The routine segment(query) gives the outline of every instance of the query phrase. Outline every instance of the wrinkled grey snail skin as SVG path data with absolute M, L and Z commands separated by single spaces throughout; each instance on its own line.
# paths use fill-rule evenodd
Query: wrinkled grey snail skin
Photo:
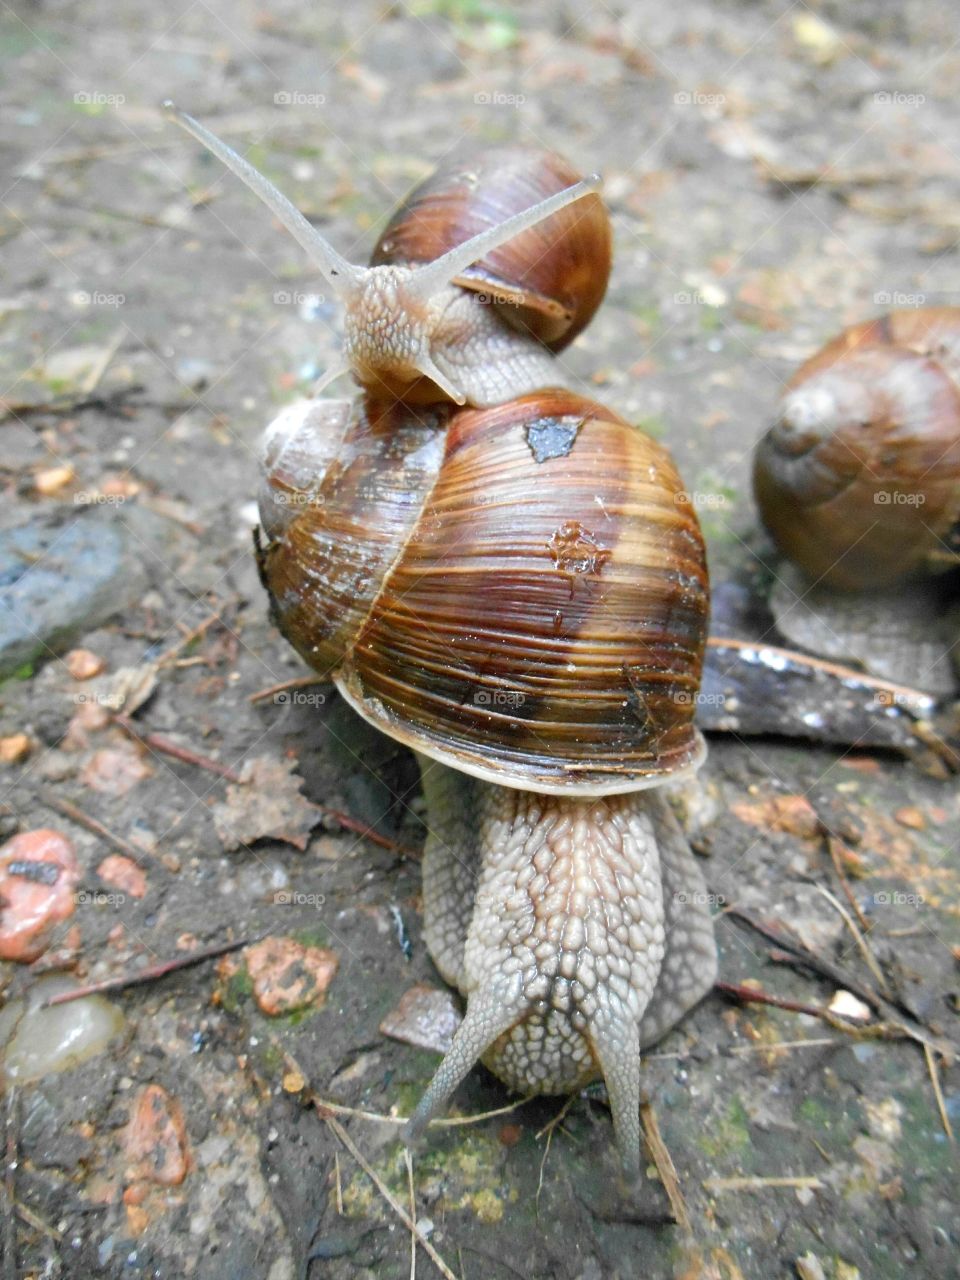
M 444 979 L 467 997 L 467 1016 L 408 1127 L 407 1138 L 415 1139 L 479 1059 L 516 1092 L 567 1093 L 603 1076 L 610 1101 L 617 1143 L 627 1176 L 639 1173 L 640 1050 L 660 1039 L 712 987 L 717 971 L 716 951 L 703 876 L 666 799 L 652 791 L 577 799 L 511 789 L 482 781 L 420 756 L 429 827 L 423 866 L 424 929 L 429 951 Z

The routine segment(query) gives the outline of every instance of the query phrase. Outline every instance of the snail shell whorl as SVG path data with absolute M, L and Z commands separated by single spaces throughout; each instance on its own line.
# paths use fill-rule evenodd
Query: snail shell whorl
M 754 486 L 761 518 L 777 544 L 811 579 L 845 589 L 864 589 L 892 583 L 912 572 L 948 566 L 951 561 L 951 534 L 960 516 L 960 312 L 945 308 L 930 312 L 897 312 L 844 332 L 798 370 L 783 395 L 778 420 L 756 448 Z
M 384 407 L 366 399 L 301 402 L 288 406 L 268 429 L 263 442 L 260 518 L 269 542 L 260 557 L 261 577 L 270 596 L 273 616 L 283 634 L 310 665 L 326 676 L 339 667 L 377 597 L 382 581 L 417 517 L 442 462 L 444 410 L 411 412 L 399 405 Z
M 489 298 L 507 324 L 535 336 L 555 352 L 569 344 L 590 321 L 605 294 L 611 263 L 611 233 L 608 215 L 599 196 L 588 196 L 551 217 L 549 221 L 524 231 L 464 271 L 455 283 Z M 372 253 L 371 265 L 415 264 L 433 261 L 447 250 L 579 180 L 580 175 L 556 153 L 518 146 L 499 146 L 461 153 L 448 159 L 410 193 L 392 217 Z
M 703 755 L 693 722 L 709 610 L 705 553 L 697 521 L 666 450 L 606 409 L 559 389 L 526 396 L 494 409 L 456 411 L 443 434 L 412 421 L 391 429 L 397 452 L 371 453 L 380 436 L 367 410 L 357 413 L 321 486 L 324 503 L 310 505 L 265 552 L 265 577 L 281 628 L 312 666 L 331 671 L 351 705 L 392 736 L 470 774 L 509 785 L 549 791 L 598 793 L 633 790 L 694 768 Z

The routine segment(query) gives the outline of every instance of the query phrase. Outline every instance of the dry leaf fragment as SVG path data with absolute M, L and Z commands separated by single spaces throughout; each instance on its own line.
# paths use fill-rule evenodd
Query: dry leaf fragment
M 284 841 L 303 851 L 308 843 L 309 833 L 320 819 L 320 814 L 301 793 L 302 779 L 294 773 L 297 762 L 293 760 L 279 760 L 265 756 L 249 759 L 242 769 L 240 783 L 228 785 L 225 800 L 213 809 L 213 818 L 217 833 L 225 849 L 232 850 L 260 839 L 268 838 Z

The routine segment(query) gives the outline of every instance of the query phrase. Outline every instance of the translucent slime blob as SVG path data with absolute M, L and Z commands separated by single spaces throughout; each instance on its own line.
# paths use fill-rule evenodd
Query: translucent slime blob
M 76 987 L 75 980 L 61 974 L 52 974 L 40 978 L 23 998 L 12 1000 L 0 1012 L 0 1053 L 2 1057 L 2 1078 L 7 1084 L 35 1081 L 46 1075 L 69 1070 L 105 1050 L 110 1042 L 123 1028 L 124 1018 L 119 1008 L 100 996 L 90 996 L 49 1008 L 41 1008 L 42 1003 L 53 996 Z

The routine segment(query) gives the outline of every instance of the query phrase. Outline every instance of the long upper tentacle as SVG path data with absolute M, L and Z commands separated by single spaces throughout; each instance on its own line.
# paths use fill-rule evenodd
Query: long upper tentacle
M 297 240 L 334 289 L 341 294 L 348 294 L 364 270 L 356 267 L 341 256 L 278 189 L 243 157 L 190 115 L 179 110 L 174 103 L 168 100 L 163 103 L 164 112 L 219 159 L 259 197 Z

